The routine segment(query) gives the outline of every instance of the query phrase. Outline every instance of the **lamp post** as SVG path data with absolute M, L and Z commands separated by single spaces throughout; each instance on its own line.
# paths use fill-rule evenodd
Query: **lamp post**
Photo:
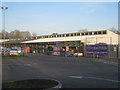
M 4 38 L 3 36 L 4 40 L 5 40 L 5 11 L 9 8 L 7 7 L 1 7 L 1 8 L 3 11 L 3 32 Z M 5 47 L 4 49 L 4 56 L 5 54 Z M 4 48 L 5 46 L 5 41 L 4 42 Z

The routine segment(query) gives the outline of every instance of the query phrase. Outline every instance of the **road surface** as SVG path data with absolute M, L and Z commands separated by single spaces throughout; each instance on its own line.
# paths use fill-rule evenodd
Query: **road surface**
M 91 58 L 83 58 L 69 57 L 51 56 L 42 55 L 34 54 L 36 55 L 31 54 L 27 57 L 14 59 L 3 59 L 2 62 L 2 74 L 3 82 L 13 81 L 17 80 L 32 79 L 48 78 L 55 79 L 59 80 L 62 84 L 64 89 L 65 88 L 118 88 L 118 65 L 113 63 L 111 64 L 107 62 L 106 63 L 102 61 L 101 62 L 99 61 L 94 60 Z

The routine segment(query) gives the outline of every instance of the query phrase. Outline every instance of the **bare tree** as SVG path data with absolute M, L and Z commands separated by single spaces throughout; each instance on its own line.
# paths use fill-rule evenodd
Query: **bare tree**
M 52 35 L 58 35 L 58 33 L 52 33 Z
M 118 34 L 120 32 L 114 27 L 110 28 L 112 29 L 108 29 L 111 31 Z
M 33 37 L 36 37 L 37 35 L 34 31 L 32 34 Z
M 19 30 L 15 30 L 14 32 L 15 34 L 15 38 L 21 38 L 21 34 Z
M 21 38 L 25 38 L 28 37 L 26 38 L 31 37 L 31 33 L 28 31 L 23 31 L 25 32 L 21 32 Z
M 26 31 L 26 37 L 31 37 L 31 33 L 28 31 Z
M 13 31 L 12 30 L 9 34 L 9 38 L 11 39 L 15 38 L 15 32 Z
M 22 31 L 22 32 L 16 29 L 17 30 L 12 31 L 9 33 L 4 31 L 4 30 L 0 33 L 2 37 L 0 38 L 3 38 L 5 36 L 6 39 L 11 39 L 22 38 L 31 37 L 31 33 L 28 31 Z M 34 32 L 34 36 L 37 36 L 36 32 L 35 34 Z

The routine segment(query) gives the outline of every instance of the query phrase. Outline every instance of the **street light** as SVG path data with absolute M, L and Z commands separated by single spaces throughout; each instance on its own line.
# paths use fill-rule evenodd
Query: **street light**
M 5 11 L 9 8 L 7 7 L 1 7 L 1 8 L 3 11 L 3 29 L 4 41 L 5 39 Z M 5 40 L 4 42 L 4 48 L 5 46 Z M 5 48 L 4 50 L 4 56 L 5 54 Z

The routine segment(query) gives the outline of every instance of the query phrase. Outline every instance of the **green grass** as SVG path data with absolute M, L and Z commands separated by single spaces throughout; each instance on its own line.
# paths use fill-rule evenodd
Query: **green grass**
M 16 81 L 4 83 L 2 84 L 2 88 L 6 90 L 8 89 L 6 88 L 10 89 L 15 88 L 39 88 L 46 89 L 51 88 L 59 84 L 56 82 L 56 81 L 44 79 L 32 79 L 30 80 L 26 80 Z

